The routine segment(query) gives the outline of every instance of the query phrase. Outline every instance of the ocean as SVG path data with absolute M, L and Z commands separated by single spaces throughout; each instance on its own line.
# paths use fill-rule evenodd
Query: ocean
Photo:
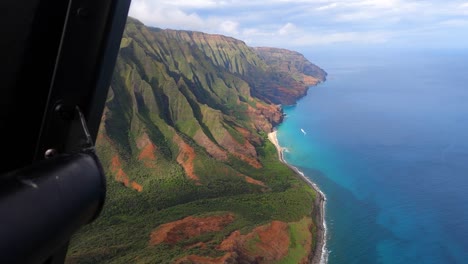
M 284 153 L 285 160 L 303 171 L 307 177 L 317 184 L 327 197 L 326 209 L 328 264 L 355 263 L 468 263 L 468 52 L 458 51 L 375 52 L 337 53 L 327 54 L 326 51 L 306 57 L 329 72 L 327 81 L 309 89 L 308 95 L 293 106 L 284 106 L 286 119 L 278 128 L 278 139 L 281 146 L 287 149 Z

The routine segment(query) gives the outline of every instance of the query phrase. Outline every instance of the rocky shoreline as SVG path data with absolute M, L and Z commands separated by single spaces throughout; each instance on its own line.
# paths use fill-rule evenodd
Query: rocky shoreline
M 315 190 L 318 195 L 317 199 L 315 199 L 313 206 L 313 216 L 315 220 L 315 223 L 321 223 L 317 228 L 317 234 L 316 238 L 317 242 L 314 248 L 310 257 L 310 263 L 315 264 L 321 264 L 327 262 L 326 250 L 326 235 L 327 231 L 325 219 L 325 205 L 326 199 L 324 193 L 319 189 L 317 185 L 308 179 L 300 170 L 293 166 L 289 164 L 284 160 L 283 153 L 283 148 L 279 144 L 277 137 L 277 131 L 275 130 L 268 134 L 268 138 L 275 146 L 277 150 L 278 154 L 279 160 L 293 170 L 298 176 L 301 179 L 312 188 Z

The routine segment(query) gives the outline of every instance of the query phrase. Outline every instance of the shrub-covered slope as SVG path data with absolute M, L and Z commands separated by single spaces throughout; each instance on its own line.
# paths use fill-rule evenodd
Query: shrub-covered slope
M 122 42 L 97 142 L 97 150 L 108 176 L 108 198 L 103 212 L 98 220 L 76 235 L 69 249 L 68 263 L 225 263 L 272 263 L 308 261 L 314 244 L 313 201 L 315 193 L 288 168 L 279 162 L 275 148 L 267 139 L 266 134 L 283 119 L 280 107 L 271 103 L 292 103 L 300 97 L 311 83 L 304 82 L 296 76 L 322 81 L 325 75 L 307 71 L 298 66 L 294 72 L 284 71 L 281 62 L 273 65 L 265 53 L 246 46 L 244 42 L 227 37 L 196 32 L 167 30 L 146 27 L 139 21 L 129 18 Z M 289 86 L 282 80 L 271 80 L 272 76 L 286 77 Z M 300 87 L 301 92 L 293 92 Z

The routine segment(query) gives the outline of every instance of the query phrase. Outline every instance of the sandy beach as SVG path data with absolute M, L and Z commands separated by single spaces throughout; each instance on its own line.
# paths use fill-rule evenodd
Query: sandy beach
M 317 243 L 315 249 L 313 249 L 313 255 L 311 259 L 310 263 L 315 264 L 323 264 L 327 262 L 326 247 L 326 233 L 327 231 L 325 219 L 325 204 L 326 200 L 325 196 L 318 186 L 309 179 L 299 170 L 295 167 L 285 162 L 283 155 L 283 148 L 279 144 L 277 137 L 277 132 L 276 130 L 268 134 L 268 138 L 275 146 L 277 150 L 279 159 L 282 162 L 292 169 L 299 177 L 301 179 L 312 188 L 315 190 L 318 196 L 314 203 L 314 212 L 320 212 L 317 214 L 314 213 L 316 223 L 322 223 L 318 227 L 317 239 Z

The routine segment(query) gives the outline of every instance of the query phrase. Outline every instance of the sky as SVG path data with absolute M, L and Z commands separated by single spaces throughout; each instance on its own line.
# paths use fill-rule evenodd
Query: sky
M 244 41 L 251 46 L 266 46 L 290 48 L 298 50 L 311 47 L 320 48 L 328 47 L 341 48 L 378 47 L 459 49 L 468 48 L 468 0 L 340 0 L 336 1 L 330 0 L 236 0 L 133 0 L 129 15 L 138 19 L 147 25 L 162 28 L 193 30 L 230 36 Z

